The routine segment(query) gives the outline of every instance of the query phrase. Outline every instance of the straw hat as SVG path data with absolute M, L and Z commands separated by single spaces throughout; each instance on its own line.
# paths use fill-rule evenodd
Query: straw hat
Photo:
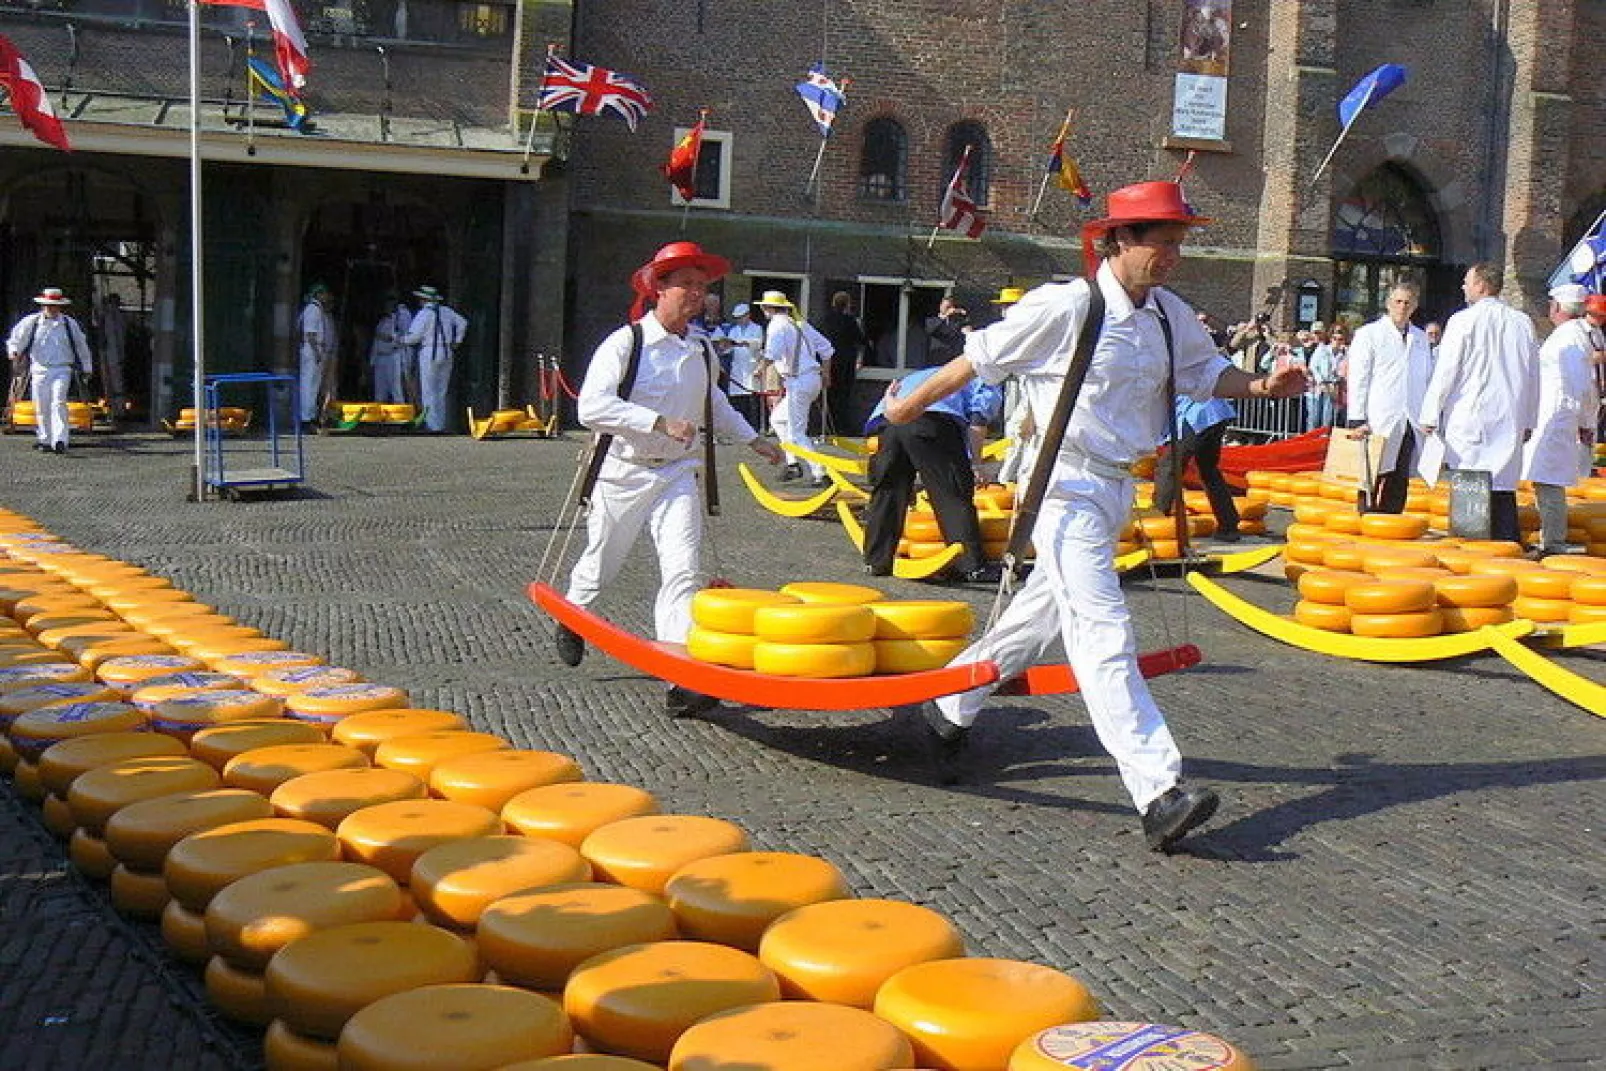
M 1004 306 L 1011 305 L 1019 301 L 1026 292 L 1024 288 L 1016 287 L 1003 287 L 996 298 L 992 299 L 992 304 Z
M 67 306 L 72 304 L 72 300 L 65 296 L 64 291 L 56 287 L 47 287 L 42 289 L 41 293 L 32 300 L 42 306 Z
M 418 287 L 413 293 L 414 296 L 426 302 L 436 303 L 442 302 L 443 298 L 439 291 L 435 287 L 426 285 Z
M 761 299 L 755 303 L 763 308 L 778 308 L 790 311 L 796 308 L 785 293 L 777 290 L 765 291 Z

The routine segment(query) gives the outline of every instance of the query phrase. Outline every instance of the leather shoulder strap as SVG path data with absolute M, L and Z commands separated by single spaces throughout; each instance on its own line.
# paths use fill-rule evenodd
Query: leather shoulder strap
M 702 341 L 708 380 L 703 399 L 704 470 L 703 475 L 707 514 L 711 517 L 719 516 L 721 511 L 716 465 L 716 447 L 713 416 L 713 392 L 718 389 L 717 371 L 719 366 L 717 356 L 711 343 L 705 337 Z
M 596 435 L 585 474 L 578 492 L 579 508 L 589 510 L 592 495 L 603 464 L 614 437 L 610 432 Z M 643 331 L 638 321 L 630 323 L 631 344 L 624 372 L 617 391 L 621 398 L 628 400 L 639 372 L 643 346 Z

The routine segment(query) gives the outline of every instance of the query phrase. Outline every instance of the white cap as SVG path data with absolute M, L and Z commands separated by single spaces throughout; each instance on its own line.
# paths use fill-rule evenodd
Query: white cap
M 1557 286 L 1549 290 L 1549 297 L 1564 306 L 1583 306 L 1589 295 L 1587 288 L 1579 284 L 1571 283 Z

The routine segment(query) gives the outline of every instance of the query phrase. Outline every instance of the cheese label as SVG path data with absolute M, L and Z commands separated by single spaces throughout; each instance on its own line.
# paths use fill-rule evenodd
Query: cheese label
M 54 677 L 66 677 L 82 673 L 80 667 L 67 663 L 47 663 L 36 666 L 29 666 L 0 668 L 0 684 L 11 682 L 37 680 L 44 681 Z
M 122 716 L 133 711 L 128 705 L 119 702 L 101 701 L 68 704 L 41 708 L 33 712 L 30 722 L 34 724 L 41 722 L 57 724 L 85 723 L 106 718 Z
M 1042 1032 L 1033 1041 L 1033 1049 L 1037 1054 L 1079 1071 L 1212 1071 L 1233 1066 L 1235 1051 L 1218 1038 L 1182 1028 L 1130 1022 L 1090 1022 L 1058 1026 Z
M 390 699 L 398 695 L 398 690 L 390 686 L 368 683 L 349 683 L 344 684 L 313 688 L 301 693 L 301 697 L 317 700 L 351 700 Z
M 196 660 L 186 656 L 172 655 L 131 655 L 110 659 L 100 667 L 102 673 L 108 669 L 131 668 L 180 669 L 194 665 Z
M 289 684 L 326 684 L 332 686 L 350 683 L 358 677 L 353 670 L 334 667 L 315 666 L 269 671 L 264 676 Z

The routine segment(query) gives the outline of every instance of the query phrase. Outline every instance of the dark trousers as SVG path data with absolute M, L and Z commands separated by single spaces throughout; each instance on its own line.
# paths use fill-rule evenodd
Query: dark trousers
M 1228 422 L 1223 421 L 1199 433 L 1185 427 L 1180 429 L 1180 441 L 1177 447 L 1179 461 L 1174 463 L 1169 453 L 1160 458 L 1156 466 L 1154 500 L 1155 507 L 1162 515 L 1171 513 L 1177 491 L 1175 472 L 1177 466 L 1185 470 L 1190 459 L 1194 461 L 1217 522 L 1219 534 L 1237 532 L 1239 520 L 1230 485 L 1226 481 L 1220 468 L 1220 454 Z
M 838 361 L 833 359 L 831 370 L 831 384 L 826 391 L 826 410 L 829 414 L 832 430 L 835 434 L 853 436 L 862 431 L 862 421 L 856 422 L 852 419 L 852 398 L 856 377 L 856 370 L 851 361 Z
M 1490 533 L 1492 539 L 1520 542 L 1519 515 L 1515 491 L 1491 491 L 1490 512 Z
M 872 490 L 866 516 L 864 559 L 871 572 L 882 576 L 890 573 L 907 511 L 914 496 L 914 484 L 917 474 L 928 493 L 944 541 L 963 543 L 966 551 L 953 563 L 957 572 L 971 572 L 983 564 L 982 536 L 974 502 L 974 478 L 967 445 L 967 430 L 956 421 L 943 415 L 927 414 L 906 425 L 887 425 L 879 431 L 879 448 L 868 464 Z
M 1395 466 L 1389 472 L 1381 474 L 1374 488 L 1372 510 L 1376 512 L 1398 514 L 1404 511 L 1411 473 L 1416 454 L 1416 440 L 1409 424 L 1402 426 L 1399 453 Z

